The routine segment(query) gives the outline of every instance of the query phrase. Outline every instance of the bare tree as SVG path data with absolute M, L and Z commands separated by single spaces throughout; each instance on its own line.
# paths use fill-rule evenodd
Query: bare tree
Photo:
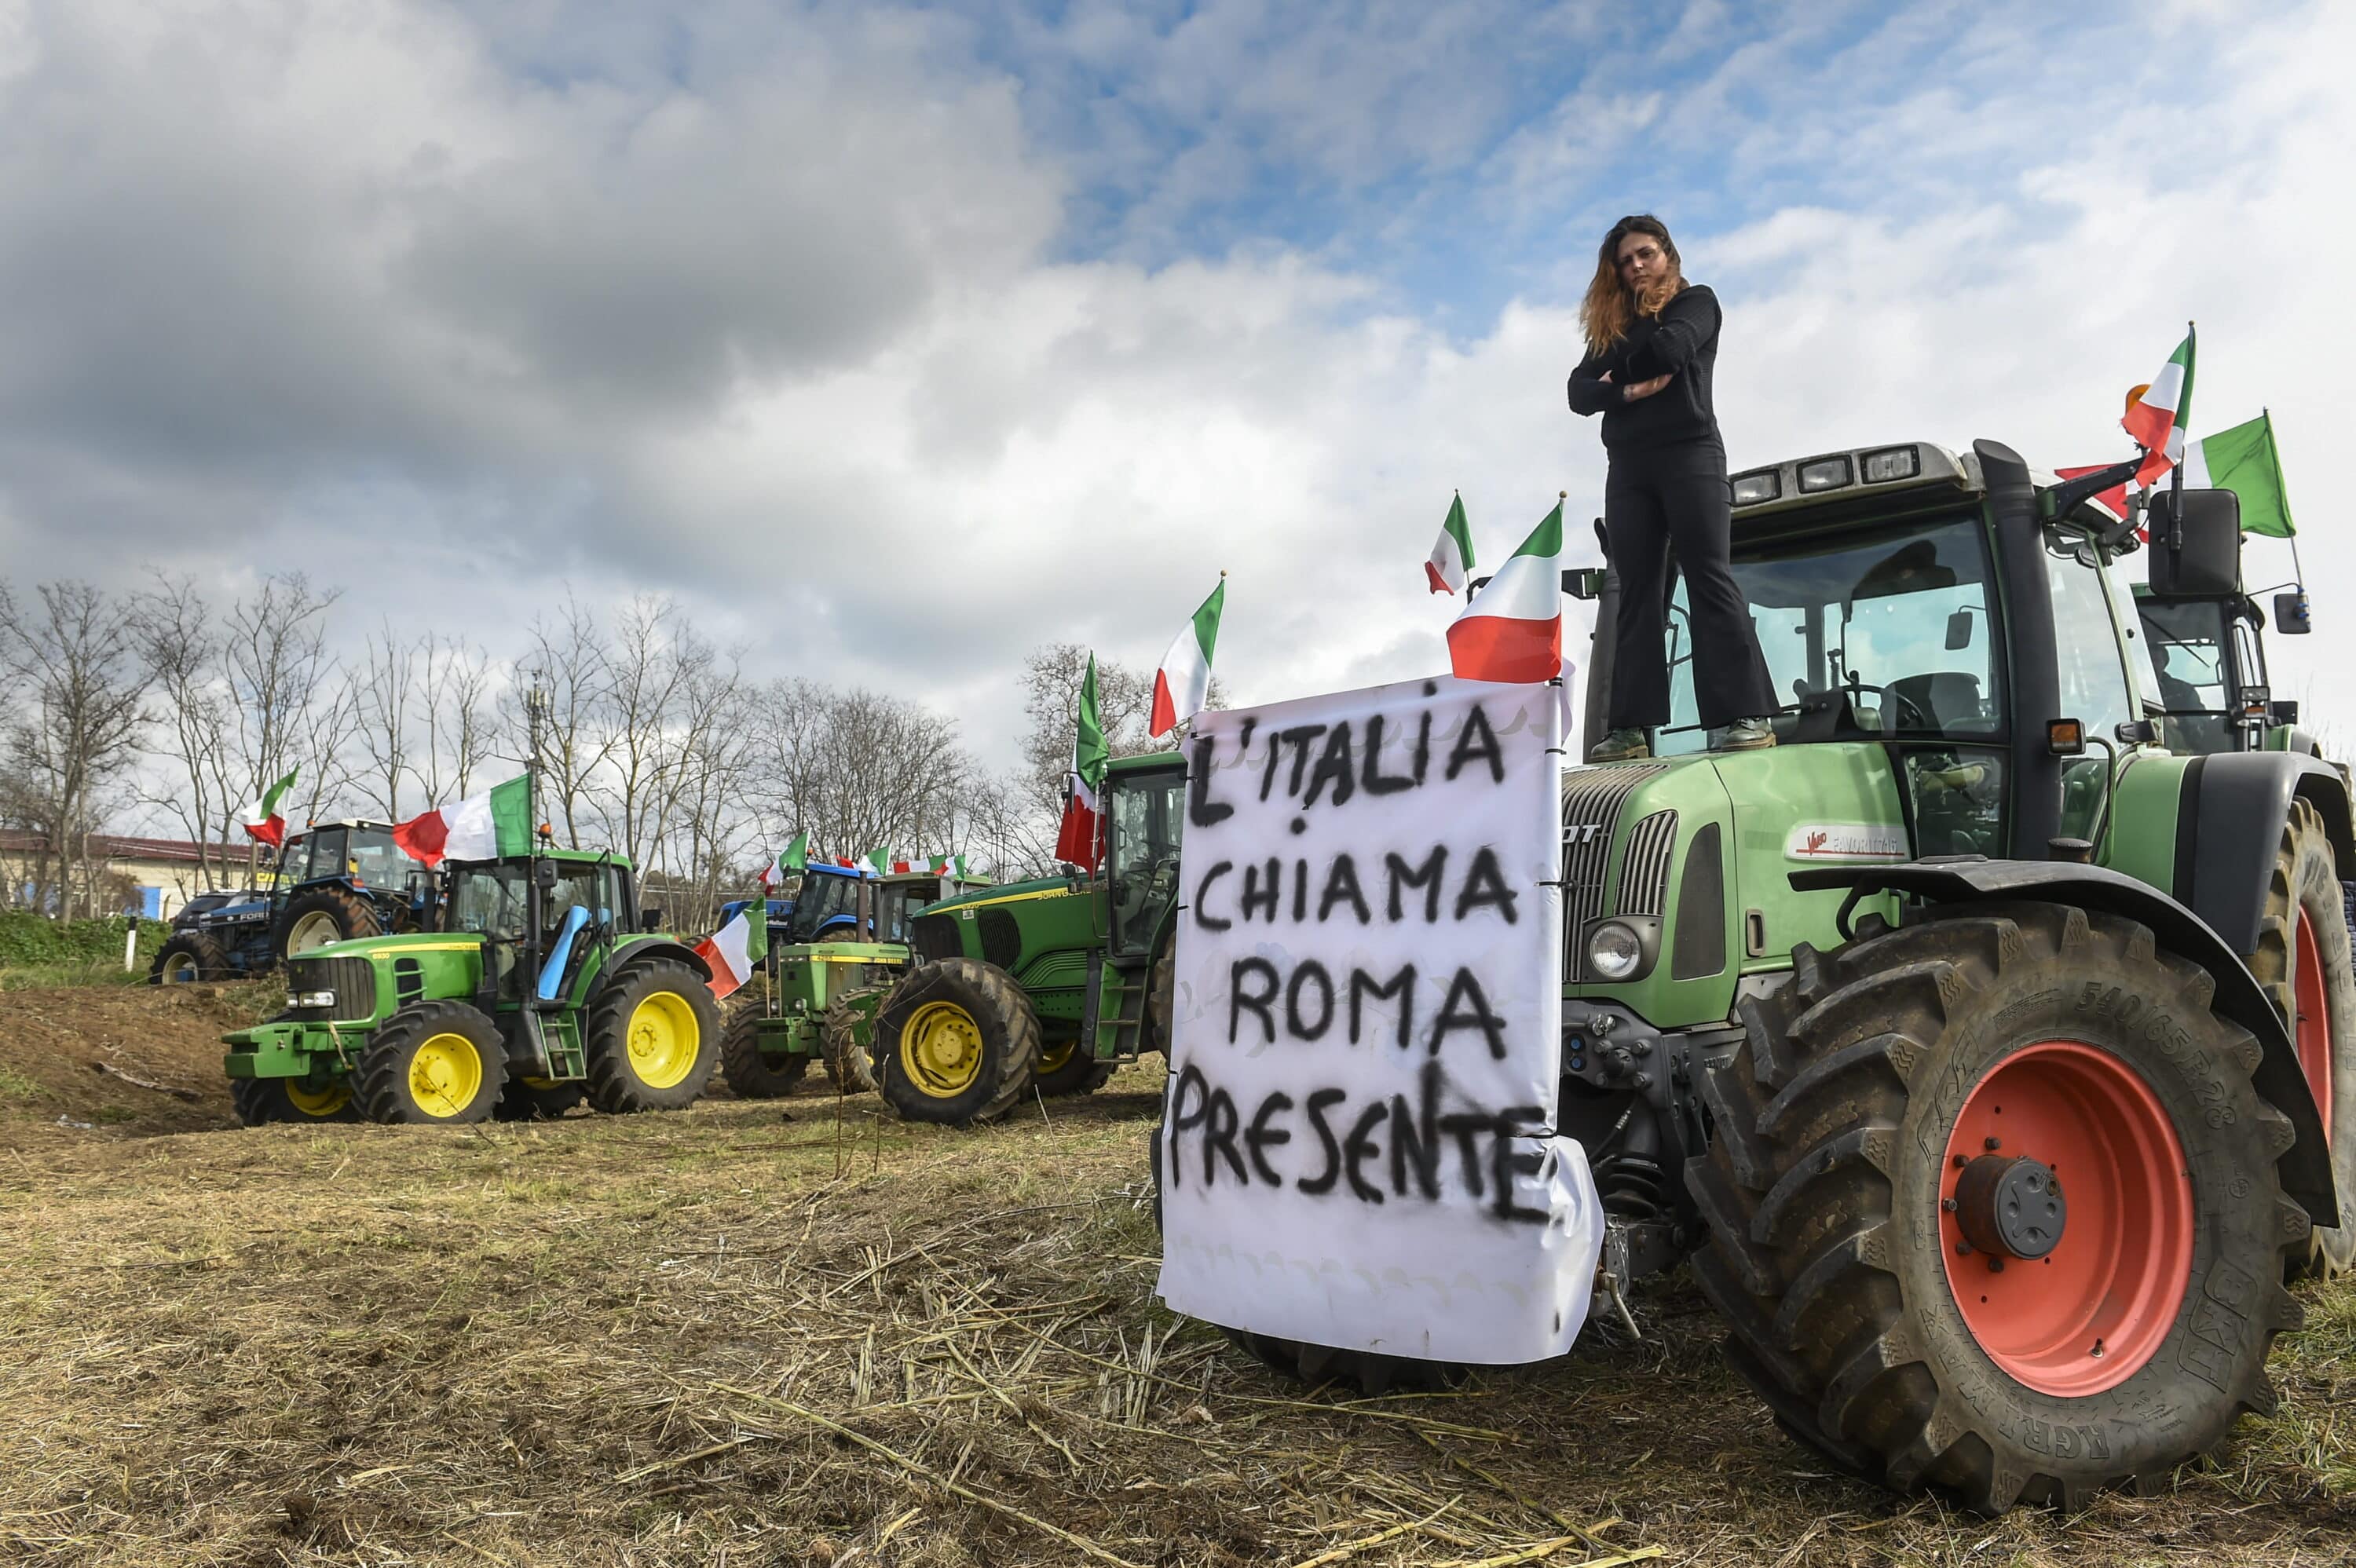
M 131 619 L 140 657 L 151 677 L 157 715 L 149 752 L 165 766 L 162 776 L 141 779 L 140 802 L 173 820 L 198 848 L 198 886 L 209 890 L 229 881 L 225 845 L 241 801 L 229 775 L 233 711 L 211 608 L 187 576 L 173 580 L 157 574 L 155 587 L 135 598 Z
M 255 592 L 234 602 L 223 618 L 222 657 L 235 714 L 230 761 L 243 790 L 258 794 L 292 769 L 299 770 L 295 792 L 281 807 L 293 823 L 311 819 L 345 786 L 344 729 L 348 717 L 347 695 L 333 687 L 337 662 L 327 645 L 328 617 L 341 590 L 314 588 L 303 573 L 264 576 Z
M 425 738 L 420 750 L 424 768 L 416 774 L 430 803 L 473 794 L 474 773 L 488 755 L 496 736 L 495 720 L 487 706 L 495 672 L 486 655 L 463 637 L 443 638 L 429 631 L 418 642 L 421 674 L 418 693 Z
M 530 645 L 518 669 L 518 679 L 503 708 L 509 755 L 521 759 L 525 751 L 524 692 L 537 685 L 550 699 L 541 735 L 541 774 L 543 799 L 552 806 L 568 847 L 580 848 L 590 779 L 603 767 L 609 743 L 605 727 L 611 686 L 607 639 L 590 611 L 569 594 L 557 621 L 535 620 L 530 629 Z
M 0 599 L 0 661 L 18 696 L 0 765 L 0 790 L 12 812 L 44 839 L 34 876 L 36 908 L 52 901 L 60 919 L 96 911 L 94 866 L 86 841 L 102 825 L 134 757 L 141 729 L 152 720 L 144 705 L 150 679 L 138 656 L 138 639 L 123 607 L 88 583 L 67 581 L 39 586 L 35 605 Z
M 396 641 L 388 617 L 364 645 L 362 664 L 348 671 L 345 699 L 359 750 L 355 782 L 364 792 L 362 797 L 387 821 L 401 820 L 400 793 L 402 778 L 415 770 L 412 715 L 417 679 L 418 646 Z

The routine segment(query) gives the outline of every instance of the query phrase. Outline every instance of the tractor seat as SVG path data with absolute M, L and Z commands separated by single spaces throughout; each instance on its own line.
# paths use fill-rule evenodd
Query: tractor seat
M 1890 683 L 1883 718 L 1884 732 L 1959 731 L 1986 726 L 1979 678 L 1976 675 L 1955 672 L 1935 672 L 1903 677 Z

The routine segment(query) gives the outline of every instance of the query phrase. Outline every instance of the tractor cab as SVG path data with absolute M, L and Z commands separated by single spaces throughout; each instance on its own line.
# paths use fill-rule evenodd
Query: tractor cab
M 813 865 L 807 867 L 787 925 L 787 940 L 791 944 L 865 939 L 861 905 L 862 893 L 872 901 L 875 879 L 862 869 Z
M 1181 834 L 1184 806 L 1185 772 L 1168 753 L 1114 763 L 1106 779 L 1106 850 L 1103 871 L 1108 891 L 1108 952 L 1114 960 L 1143 963 L 1151 957 L 1176 899 Z
M 592 945 L 637 933 L 641 927 L 631 866 L 613 856 L 550 849 L 538 856 L 515 856 L 491 861 L 451 863 L 445 869 L 445 932 L 483 937 L 487 978 L 502 1006 L 520 1005 L 528 992 L 540 990 L 552 967 L 560 981 L 564 969 L 576 968 Z M 538 930 L 532 929 L 534 878 L 539 880 Z M 538 971 L 526 985 L 522 974 L 536 955 Z

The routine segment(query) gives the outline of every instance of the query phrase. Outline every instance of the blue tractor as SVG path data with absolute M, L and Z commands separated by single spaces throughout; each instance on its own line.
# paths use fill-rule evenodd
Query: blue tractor
M 265 888 L 199 897 L 180 911 L 151 965 L 150 983 L 165 984 L 249 978 L 268 973 L 288 958 L 337 941 L 431 928 L 434 887 L 433 873 L 394 844 L 390 824 L 348 820 L 318 824 L 287 840 Z
M 772 947 L 830 941 L 858 940 L 857 891 L 862 880 L 874 881 L 874 874 L 861 869 L 814 863 L 806 866 L 796 899 L 767 899 L 768 944 Z M 719 923 L 723 925 L 756 901 L 748 899 L 729 901 L 721 907 Z

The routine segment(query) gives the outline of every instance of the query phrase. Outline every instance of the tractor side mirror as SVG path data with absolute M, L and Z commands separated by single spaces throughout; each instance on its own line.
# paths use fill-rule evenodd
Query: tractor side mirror
M 2276 699 L 2270 701 L 2268 709 L 2271 723 L 2283 726 L 2294 726 L 2298 722 L 2299 704 L 2296 699 Z
M 537 886 L 543 890 L 552 889 L 557 881 L 557 868 L 552 860 L 543 859 L 533 861 L 533 879 Z
M 2242 594 L 2239 497 L 2230 490 L 2206 488 L 2154 494 L 2146 515 L 2152 552 L 2148 573 L 2150 591 L 2158 598 L 2238 598 Z
M 663 929 L 665 911 L 662 907 L 648 907 L 639 910 L 638 929 L 642 932 L 655 932 Z
M 1946 619 L 1944 647 L 1948 651 L 1959 651 L 1968 647 L 1971 639 L 1972 613 L 1968 609 L 1960 609 L 1952 613 Z
M 2306 635 L 2312 631 L 2309 601 L 2303 590 L 2276 594 L 2273 601 L 2275 628 L 2278 634 L 2288 635 Z

